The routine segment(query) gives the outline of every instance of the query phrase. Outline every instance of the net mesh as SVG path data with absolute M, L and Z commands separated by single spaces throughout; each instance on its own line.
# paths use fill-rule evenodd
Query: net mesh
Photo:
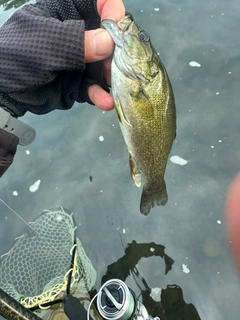
M 27 308 L 47 302 L 52 301 L 66 291 L 68 275 L 70 269 L 75 236 L 75 228 L 72 215 L 68 213 L 62 208 L 53 211 L 45 210 L 43 214 L 35 221 L 29 223 L 30 227 L 28 232 L 17 238 L 15 243 L 8 253 L 2 256 L 2 260 L 0 274 L 0 287 L 14 298 L 19 301 Z M 74 258 L 74 265 L 72 269 L 72 277 L 70 289 L 71 294 L 78 292 L 87 292 L 94 286 L 96 279 L 96 272 L 86 254 L 78 237 L 76 240 L 76 252 Z

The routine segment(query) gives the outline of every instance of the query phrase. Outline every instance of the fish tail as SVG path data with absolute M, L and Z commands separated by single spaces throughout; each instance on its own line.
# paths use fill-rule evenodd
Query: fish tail
M 150 211 L 155 205 L 155 202 L 158 206 L 160 205 L 164 206 L 167 202 L 168 198 L 165 181 L 162 177 L 160 183 L 158 183 L 158 185 L 151 186 L 146 183 L 145 183 L 143 187 L 140 205 L 140 212 L 144 215 L 148 215 Z

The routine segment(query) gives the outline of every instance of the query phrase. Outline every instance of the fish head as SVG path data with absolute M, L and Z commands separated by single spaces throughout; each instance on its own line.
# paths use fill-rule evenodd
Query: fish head
M 151 79 L 157 75 L 159 71 L 158 64 L 158 59 L 155 51 L 152 45 L 150 40 L 150 36 L 142 29 L 137 25 L 130 14 L 128 14 L 117 23 L 109 19 L 103 20 L 101 24 L 103 28 L 107 30 L 111 36 L 115 44 L 115 48 L 114 52 L 113 59 L 118 69 L 126 76 L 131 79 L 145 82 L 149 82 Z

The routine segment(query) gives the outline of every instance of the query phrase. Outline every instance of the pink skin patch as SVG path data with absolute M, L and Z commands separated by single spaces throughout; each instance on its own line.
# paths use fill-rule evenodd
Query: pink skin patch
M 240 175 L 239 173 L 231 185 L 227 196 L 226 203 L 226 207 L 227 227 L 227 231 L 230 242 L 232 253 L 237 265 L 237 268 L 240 276 Z

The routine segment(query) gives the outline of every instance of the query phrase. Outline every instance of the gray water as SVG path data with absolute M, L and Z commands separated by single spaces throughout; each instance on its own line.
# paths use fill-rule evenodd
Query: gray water
M 229 242 L 226 236 L 224 205 L 227 191 L 231 182 L 239 170 L 240 152 L 239 85 L 240 81 L 239 46 L 240 5 L 238 0 L 224 1 L 189 1 L 125 0 L 126 9 L 131 12 L 137 23 L 148 33 L 169 74 L 175 94 L 177 110 L 177 136 L 170 156 L 177 155 L 189 162 L 184 166 L 168 162 L 166 177 L 169 199 L 166 207 L 155 207 L 146 218 L 139 213 L 140 190 L 134 186 L 129 175 L 127 150 L 122 137 L 115 112 L 103 112 L 95 107 L 85 104 L 77 104 L 69 111 L 56 111 L 43 116 L 28 114 L 22 119 L 37 130 L 37 139 L 28 147 L 19 147 L 14 163 L 1 179 L 0 196 L 27 221 L 32 221 L 45 209 L 62 206 L 73 212 L 78 225 L 78 234 L 89 257 L 97 271 L 97 285 L 99 286 L 108 266 L 123 256 L 125 247 L 134 240 L 140 244 L 154 242 L 165 247 L 165 253 L 174 260 L 173 268 L 165 275 L 165 261 L 160 257 L 142 258 L 136 266 L 150 288 L 156 287 L 165 289 L 167 285 L 175 284 L 182 288 L 184 300 L 194 305 L 201 319 L 214 320 L 239 319 L 239 306 L 240 294 L 239 281 L 229 250 Z M 2 204 L 0 204 L 1 220 L 0 232 L 1 254 L 9 250 L 15 237 L 20 236 L 25 228 L 24 223 Z M 131 274 L 125 281 L 136 293 L 141 293 Z M 15 9 L 5 11 L 2 5 L 0 17 L 1 25 Z M 40 179 L 39 189 L 32 193 L 28 188 Z M 190 67 L 191 60 L 197 62 L 201 67 Z

